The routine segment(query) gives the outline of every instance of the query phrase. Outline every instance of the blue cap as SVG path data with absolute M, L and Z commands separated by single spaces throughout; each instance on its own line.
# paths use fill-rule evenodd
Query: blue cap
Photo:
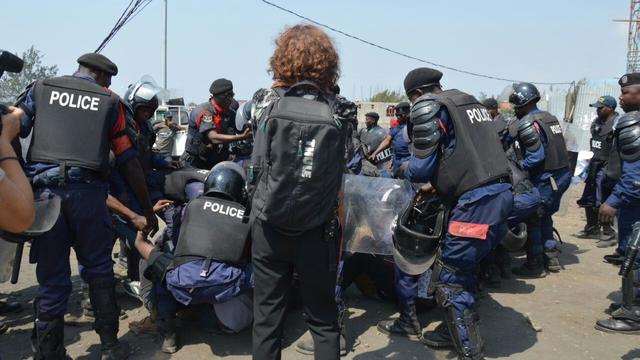
M 612 109 L 615 109 L 617 105 L 615 98 L 611 96 L 606 95 L 598 98 L 596 102 L 589 105 L 590 107 L 594 107 L 598 108 L 603 107 L 608 107 Z
M 163 118 L 172 117 L 173 117 L 173 115 L 171 111 L 166 111 L 167 112 L 164 112 L 163 116 L 165 117 Z

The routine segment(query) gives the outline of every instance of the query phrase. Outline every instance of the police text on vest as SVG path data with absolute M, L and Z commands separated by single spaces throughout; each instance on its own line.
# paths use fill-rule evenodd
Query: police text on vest
M 472 108 L 474 109 L 470 109 L 466 110 L 467 115 L 472 124 L 476 122 L 492 122 L 492 119 L 487 110 L 483 108 Z
M 240 209 L 227 205 L 222 204 L 215 202 L 205 201 L 203 208 L 204 211 L 208 209 L 213 212 L 232 217 L 235 217 L 239 219 L 242 219 L 244 215 L 244 210 Z
M 94 97 L 64 92 L 52 91 L 50 97 L 50 104 L 57 102 L 59 106 L 65 107 L 74 108 L 93 111 L 99 111 L 98 107 L 100 100 L 98 97 Z

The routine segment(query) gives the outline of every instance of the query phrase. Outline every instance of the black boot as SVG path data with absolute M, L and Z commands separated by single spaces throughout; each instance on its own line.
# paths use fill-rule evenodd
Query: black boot
M 597 321 L 595 327 L 598 330 L 611 333 L 640 334 L 640 307 L 632 306 L 631 309 L 621 307 L 612 313 L 612 317 L 610 318 Z
M 552 249 L 544 249 L 544 265 L 546 270 L 556 273 L 563 269 L 560 263 L 559 258 L 560 250 L 556 248 Z
M 119 326 L 119 316 L 120 310 L 117 304 L 115 292 L 115 279 L 112 277 L 104 277 L 89 280 L 89 295 L 95 318 L 94 325 L 94 329 L 100 337 L 102 354 L 101 360 L 123 360 L 128 358 L 129 352 L 129 345 L 125 342 L 119 342 L 117 337 Z
M 412 340 L 419 340 L 421 336 L 421 326 L 417 317 L 415 304 L 408 304 L 401 309 L 400 316 L 398 319 L 392 320 L 386 320 L 380 321 L 377 325 L 378 330 L 387 335 L 394 335 L 406 337 Z
M 38 315 L 38 317 L 35 321 L 31 337 L 32 348 L 34 353 L 34 360 L 60 360 L 71 359 L 66 355 L 66 351 L 64 347 L 64 321 L 62 317 L 48 317 L 44 315 Z
M 577 234 L 576 233 L 576 237 L 586 239 L 599 239 L 601 234 L 601 229 L 598 220 L 598 209 L 590 206 L 584 208 L 587 221 L 587 223 L 582 231 Z
M 544 269 L 542 256 L 541 255 L 531 259 L 527 258 L 526 262 L 522 266 L 512 269 L 512 274 L 518 277 L 531 278 L 541 278 L 546 276 L 545 269 Z
M 452 339 L 451 334 L 447 326 L 446 322 L 442 322 L 432 331 L 428 331 L 423 334 L 422 338 L 422 342 L 426 345 L 432 348 L 437 349 L 444 349 L 448 348 L 450 349 L 454 348 L 454 344 Z
M 295 348 L 296 351 L 302 354 L 309 355 L 314 355 L 314 351 L 315 351 L 313 338 L 309 335 L 296 343 Z M 346 356 L 348 352 L 347 347 L 346 339 L 342 328 L 340 335 L 340 356 Z
M 178 351 L 179 347 L 176 325 L 175 318 L 176 317 L 172 316 L 167 317 L 158 317 L 159 325 L 158 329 L 162 338 L 162 342 L 161 351 L 165 353 L 172 354 Z

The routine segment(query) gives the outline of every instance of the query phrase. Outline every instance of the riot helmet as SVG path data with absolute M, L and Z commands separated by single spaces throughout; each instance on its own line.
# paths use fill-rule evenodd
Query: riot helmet
M 527 238 L 527 227 L 525 223 L 519 223 L 516 225 L 508 228 L 506 235 L 502 238 L 501 243 L 507 250 L 512 252 L 520 250 L 526 242 Z
M 533 84 L 529 83 L 521 82 L 523 83 L 514 83 L 512 86 L 513 90 L 509 97 L 509 102 L 514 105 L 515 108 L 519 108 L 524 106 L 531 102 L 536 102 L 540 100 L 540 94 L 537 88 Z
M 423 273 L 433 264 L 442 237 L 446 234 L 447 212 L 446 208 L 436 196 L 417 203 L 414 199 L 399 216 L 394 225 L 393 234 L 394 260 L 399 269 L 410 275 L 418 275 Z
M 130 106 L 134 113 L 138 107 L 145 106 L 155 111 L 159 105 L 157 94 L 159 90 L 155 85 L 150 82 L 145 81 L 141 81 L 135 84 L 131 84 L 125 93 L 124 100 Z
M 214 166 L 205 180 L 203 195 L 206 196 L 220 197 L 245 205 L 247 199 L 245 187 L 245 177 L 243 169 L 237 164 L 230 161 L 223 161 Z

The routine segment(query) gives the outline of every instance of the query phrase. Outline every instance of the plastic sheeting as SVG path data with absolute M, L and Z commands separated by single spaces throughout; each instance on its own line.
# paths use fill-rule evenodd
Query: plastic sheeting
M 343 196 L 344 225 L 343 239 L 345 244 L 344 250 L 348 252 L 356 252 L 383 255 L 393 255 L 392 228 L 395 218 L 408 205 L 415 193 L 410 183 L 405 180 L 361 176 L 357 175 L 345 175 L 345 180 Z

